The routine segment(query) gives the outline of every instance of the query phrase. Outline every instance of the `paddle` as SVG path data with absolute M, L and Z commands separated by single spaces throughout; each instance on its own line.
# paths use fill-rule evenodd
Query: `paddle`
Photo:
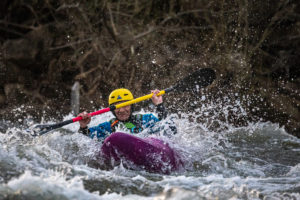
M 160 91 L 160 93 L 156 96 L 158 96 L 171 92 L 196 92 L 201 88 L 205 87 L 209 85 L 215 80 L 216 76 L 214 70 L 213 70 L 209 68 L 206 68 L 195 71 L 183 79 L 179 81 L 173 86 L 164 90 Z M 56 124 L 40 125 L 35 126 L 32 130 L 33 130 L 33 136 L 42 135 L 53 130 L 78 121 L 82 120 L 82 117 L 79 116 L 72 119 L 61 122 Z M 107 108 L 102 109 L 95 112 L 89 113 L 90 116 L 93 116 L 108 112 L 123 107 L 143 101 L 152 98 L 153 94 L 152 93 L 126 102 L 115 105 L 112 105 Z

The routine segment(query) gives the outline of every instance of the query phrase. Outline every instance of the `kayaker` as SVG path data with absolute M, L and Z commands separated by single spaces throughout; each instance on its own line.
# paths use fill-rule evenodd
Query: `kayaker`
M 131 105 L 119 108 L 113 111 L 115 118 L 109 120 L 109 121 L 102 123 L 97 126 L 92 127 L 88 128 L 88 124 L 90 123 L 91 119 L 87 112 L 80 113 L 78 116 L 80 116 L 83 118 L 80 122 L 79 120 L 80 126 L 79 132 L 92 138 L 96 137 L 101 140 L 105 138 L 112 133 L 116 131 L 116 127 L 124 128 L 128 130 L 128 132 L 135 134 L 141 132 L 145 129 L 149 129 L 148 132 L 153 133 L 157 132 L 161 129 L 154 126 L 159 121 L 167 117 L 167 112 L 163 104 L 163 100 L 162 96 L 156 96 L 160 91 L 156 89 L 151 91 L 153 93 L 152 100 L 153 103 L 156 107 L 158 117 L 151 113 L 149 114 L 133 114 L 133 106 Z M 110 93 L 108 102 L 110 106 L 118 104 L 123 102 L 132 100 L 134 99 L 133 95 L 129 90 L 124 88 L 120 88 L 115 90 Z M 169 129 L 168 132 L 172 132 L 174 134 L 177 132 L 174 124 L 168 124 Z

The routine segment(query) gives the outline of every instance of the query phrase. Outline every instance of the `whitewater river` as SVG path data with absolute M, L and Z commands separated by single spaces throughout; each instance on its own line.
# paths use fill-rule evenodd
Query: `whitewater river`
M 234 128 L 227 124 L 223 124 L 223 131 L 211 131 L 207 122 L 197 122 L 190 119 L 191 114 L 182 114 L 175 119 L 179 133 L 170 139 L 161 135 L 155 136 L 168 142 L 172 147 L 178 151 L 185 163 L 185 168 L 168 175 L 164 175 L 126 169 L 120 166 L 110 170 L 99 168 L 96 157 L 101 143 L 95 141 L 76 132 L 79 126 L 78 122 L 39 137 L 33 137 L 26 130 L 30 121 L 19 120 L 24 126 L 15 126 L 1 118 L 0 127 L 0 199 L 78 199 L 82 200 L 93 199 L 155 199 L 159 200 L 166 199 L 300 199 L 300 140 L 287 134 L 284 129 L 275 124 L 269 123 L 263 123 L 249 124 L 244 127 Z M 104 121 L 109 114 L 93 118 L 92 125 Z M 64 117 L 69 120 L 72 115 Z M 43 123 L 51 123 L 51 120 Z

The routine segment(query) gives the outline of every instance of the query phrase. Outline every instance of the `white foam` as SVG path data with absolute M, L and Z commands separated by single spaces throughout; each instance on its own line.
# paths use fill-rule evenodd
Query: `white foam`
M 40 197 L 44 197 L 49 199 L 53 199 L 59 197 L 70 199 L 103 199 L 96 194 L 91 193 L 84 189 L 83 183 L 80 177 L 77 176 L 67 180 L 62 174 L 57 173 L 52 173 L 50 177 L 49 175 L 43 175 L 38 176 L 32 175 L 30 171 L 25 171 L 25 173 L 18 178 L 16 178 L 8 182 L 6 186 L 14 193 L 18 193 L 25 197 L 27 196 L 39 198 Z

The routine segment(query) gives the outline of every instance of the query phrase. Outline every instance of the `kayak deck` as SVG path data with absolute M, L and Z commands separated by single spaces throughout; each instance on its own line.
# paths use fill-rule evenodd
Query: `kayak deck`
M 102 153 L 106 162 L 113 166 L 119 165 L 122 162 L 126 168 L 138 168 L 143 169 L 149 172 L 168 174 L 179 169 L 182 163 L 178 155 L 168 144 L 163 141 L 156 138 L 149 137 L 145 138 L 141 138 L 125 133 L 117 132 L 112 134 L 107 138 L 105 140 L 101 148 Z

